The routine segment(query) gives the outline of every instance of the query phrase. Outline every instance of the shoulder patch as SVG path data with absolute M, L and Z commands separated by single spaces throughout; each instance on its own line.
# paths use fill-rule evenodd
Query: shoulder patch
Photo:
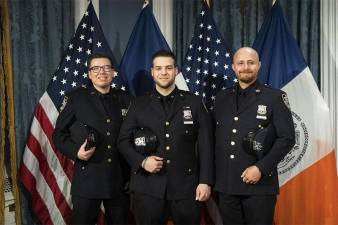
M 287 107 L 291 110 L 288 98 L 286 93 L 283 93 L 282 96 L 283 101 Z
M 68 97 L 66 96 L 65 96 L 62 103 L 60 107 L 60 111 L 61 113 L 64 109 L 68 101 Z
M 203 100 L 202 102 L 204 109 L 205 107 L 206 112 L 208 112 L 208 110 Z

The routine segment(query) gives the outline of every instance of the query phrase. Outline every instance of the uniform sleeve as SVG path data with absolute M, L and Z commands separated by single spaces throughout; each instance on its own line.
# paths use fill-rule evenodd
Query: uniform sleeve
M 140 167 L 141 164 L 145 157 L 141 154 L 135 151 L 133 143 L 133 139 L 132 135 L 134 130 L 137 126 L 137 112 L 135 103 L 132 103 L 129 109 L 125 119 L 122 124 L 118 140 L 118 148 L 120 152 L 128 162 L 130 166 L 133 173 L 136 173 Z
M 280 94 L 275 104 L 273 109 L 272 122 L 275 128 L 276 135 L 276 139 L 272 147 L 268 153 L 259 161 L 256 164 L 261 171 L 265 175 L 270 174 L 277 166 L 277 165 L 292 148 L 295 143 L 295 133 L 293 121 L 290 109 L 286 105 L 286 104 L 283 100 L 282 94 Z M 283 94 L 286 99 L 286 95 L 284 92 Z
M 199 117 L 198 140 L 198 150 L 199 154 L 200 174 L 199 183 L 209 184 L 210 185 L 214 184 L 214 169 L 213 138 L 211 117 L 201 100 L 199 107 Z
M 80 145 L 75 143 L 72 139 L 71 136 L 69 128 L 72 125 L 76 118 L 75 117 L 74 107 L 71 98 L 68 98 L 68 100 L 64 108 L 60 113 L 57 119 L 55 127 L 53 134 L 53 140 L 56 147 L 65 155 L 69 158 L 75 161 L 77 157 L 77 153 L 80 147 Z

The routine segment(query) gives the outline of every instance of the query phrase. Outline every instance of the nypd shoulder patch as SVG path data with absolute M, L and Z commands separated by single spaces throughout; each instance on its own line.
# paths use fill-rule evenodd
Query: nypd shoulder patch
M 290 106 L 288 98 L 286 93 L 283 93 L 282 96 L 283 101 L 286 106 L 290 109 Z
M 63 111 L 66 106 L 68 101 L 68 97 L 66 96 L 65 96 L 62 103 L 60 107 L 60 112 Z

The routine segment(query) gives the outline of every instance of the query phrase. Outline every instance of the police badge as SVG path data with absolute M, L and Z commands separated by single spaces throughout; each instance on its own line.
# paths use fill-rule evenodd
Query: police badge
M 193 124 L 193 120 L 192 113 L 190 107 L 191 106 L 184 106 L 183 109 L 183 123 L 186 124 Z
M 267 118 L 267 106 L 265 105 L 258 105 L 257 114 L 256 118 L 259 119 L 261 119 L 266 120 Z

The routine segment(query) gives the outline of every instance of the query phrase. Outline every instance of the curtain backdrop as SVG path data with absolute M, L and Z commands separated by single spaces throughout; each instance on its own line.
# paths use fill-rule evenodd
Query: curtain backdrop
M 233 52 L 240 47 L 245 46 L 251 46 L 262 23 L 272 4 L 272 0 L 211 0 L 211 7 L 216 24 L 220 32 L 223 36 L 229 49 Z M 285 16 L 295 37 L 312 72 L 317 84 L 319 84 L 320 58 L 320 35 L 319 31 L 320 17 L 320 0 L 278 0 L 282 6 Z M 174 43 L 173 50 L 177 56 L 178 60 L 178 65 L 181 65 L 184 56 L 193 34 L 195 19 L 201 8 L 201 0 L 174 0 Z
M 10 27 L 12 42 L 11 44 L 12 48 L 14 87 L 15 127 L 17 149 L 18 165 L 20 165 L 26 139 L 30 126 L 34 109 L 39 99 L 45 90 L 52 75 L 59 63 L 63 51 L 74 32 L 74 5 L 73 1 L 65 0 L 12 0 L 9 1 L 10 21 Z M 30 213 L 28 202 L 24 195 L 21 195 L 22 217 L 23 224 L 33 224 L 34 222 Z

